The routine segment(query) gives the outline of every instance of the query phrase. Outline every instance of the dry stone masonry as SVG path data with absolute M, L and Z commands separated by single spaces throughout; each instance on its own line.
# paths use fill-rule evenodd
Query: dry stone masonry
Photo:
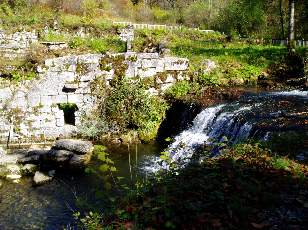
M 8 140 L 12 142 L 50 140 L 63 136 L 70 136 L 75 134 L 80 123 L 80 116 L 84 113 L 90 113 L 95 106 L 95 96 L 92 92 L 91 88 L 96 86 L 92 84 L 96 78 L 104 78 L 107 83 L 115 77 L 117 64 L 112 62 L 112 58 L 121 57 L 126 67 L 125 73 L 127 78 L 131 78 L 133 83 L 133 79 L 155 77 L 157 87 L 148 89 L 150 93 L 157 94 L 161 92 L 177 81 L 184 79 L 185 72 L 188 68 L 188 60 L 184 58 L 166 57 L 160 57 L 158 53 L 137 53 L 129 52 L 127 53 L 107 55 L 97 54 L 73 55 L 46 60 L 44 65 L 38 67 L 38 79 L 32 80 L 24 81 L 16 85 L 9 84 L 6 80 L 0 80 L 0 140 L 2 143 Z
M 0 29 L 0 54 L 5 58 L 11 59 L 23 57 L 27 54 L 28 49 L 30 48 L 31 44 L 38 42 L 38 38 L 35 31 L 31 32 L 17 32 L 12 34 L 8 34 L 4 31 Z

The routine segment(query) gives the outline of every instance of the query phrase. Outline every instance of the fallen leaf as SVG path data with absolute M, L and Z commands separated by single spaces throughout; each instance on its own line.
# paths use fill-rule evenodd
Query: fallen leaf
M 261 224 L 263 223 L 259 224 L 255 223 L 251 223 L 252 226 L 257 229 L 262 229 L 267 226 L 265 225 L 267 224 Z

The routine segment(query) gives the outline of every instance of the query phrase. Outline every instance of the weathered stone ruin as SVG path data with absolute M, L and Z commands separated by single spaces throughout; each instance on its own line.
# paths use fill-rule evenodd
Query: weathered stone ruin
M 126 65 L 125 76 L 132 79 L 137 78 L 146 78 L 155 77 L 157 87 L 149 89 L 150 93 L 157 94 L 169 87 L 175 82 L 184 79 L 184 74 L 188 67 L 188 60 L 184 58 L 168 57 L 160 57 L 158 53 L 137 53 L 130 52 L 122 54 L 105 55 L 99 54 L 73 55 L 45 60 L 45 63 L 37 68 L 38 76 L 36 80 L 27 80 L 15 85 L 10 84 L 4 80 L 1 80 L 0 93 L 0 141 L 4 142 L 11 141 L 9 142 L 52 140 L 58 137 L 62 137 L 74 135 L 77 130 L 76 126 L 80 123 L 80 116 L 84 113 L 89 113 L 95 106 L 95 96 L 90 88 L 95 86 L 93 83 L 95 79 L 100 78 L 106 79 L 107 83 L 115 77 L 116 64 L 112 62 L 112 58 L 121 56 L 122 60 Z

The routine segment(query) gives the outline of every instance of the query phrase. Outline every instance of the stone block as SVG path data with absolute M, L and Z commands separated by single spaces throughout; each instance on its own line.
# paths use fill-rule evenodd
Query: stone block
M 137 56 L 138 59 L 153 59 L 157 58 L 155 59 L 159 58 L 159 54 L 157 53 L 138 53 Z
M 136 63 L 130 62 L 126 63 L 128 64 L 128 67 L 125 72 L 125 76 L 129 78 L 131 78 L 135 77 L 137 72 L 137 68 L 135 64 Z
M 147 69 L 138 69 L 138 76 L 142 78 L 145 78 L 155 76 L 157 74 L 156 69 L 157 68 L 149 68 Z
M 184 58 L 168 57 L 164 57 L 166 58 L 163 58 L 165 65 L 165 70 L 168 71 L 183 71 L 188 69 L 189 62 L 188 59 Z
M 80 87 L 77 89 L 75 93 L 78 94 L 90 94 L 92 91 L 90 85 L 85 86 L 81 87 Z
M 95 100 L 95 97 L 89 94 L 84 94 L 83 97 L 83 102 L 86 104 L 94 104 Z
M 59 77 L 65 79 L 66 82 L 71 82 L 75 81 L 76 77 L 76 76 L 74 72 L 65 71 L 60 73 L 59 72 Z
M 168 74 L 166 80 L 165 79 L 164 83 L 173 83 L 177 80 L 170 74 Z
M 83 101 L 82 96 L 83 98 L 82 94 L 68 94 L 68 103 L 79 103 Z
M 12 97 L 12 92 L 10 88 L 8 87 L 6 88 L 4 88 L 0 89 L 0 100 L 5 100 L 11 97 Z
M 160 59 L 143 59 L 142 62 L 142 68 L 157 68 L 158 60 Z
M 159 93 L 160 92 L 156 89 L 152 87 L 153 88 L 148 89 L 147 92 L 152 95 L 158 95 Z
M 52 101 L 54 104 L 67 103 L 68 101 L 67 94 L 59 94 L 61 95 L 52 96 Z
M 173 85 L 173 83 L 165 83 L 167 84 L 162 84 L 160 87 L 160 89 L 163 93 L 165 91 Z
M 83 82 L 93 81 L 96 77 L 96 75 L 100 75 L 98 74 L 102 72 L 96 72 L 96 74 L 94 74 L 91 72 L 92 73 L 88 73 L 84 75 L 80 76 L 80 81 Z
M 74 90 L 78 89 L 79 86 L 78 83 L 72 82 L 69 82 L 65 83 L 63 88 L 66 89 L 70 90 Z
M 98 63 L 92 63 L 90 64 L 86 64 L 86 70 L 83 71 L 87 72 L 96 72 L 100 70 L 100 64 Z
M 29 94 L 27 97 L 28 106 L 33 107 L 37 106 L 39 105 L 41 100 L 39 95 L 33 94 Z
M 78 56 L 78 63 L 91 64 L 99 63 L 101 58 L 102 58 L 102 55 L 100 54 L 84 54 L 86 55 L 82 55 Z
M 60 111 L 57 111 L 54 115 L 56 119 L 64 119 L 64 112 L 62 110 L 58 110 Z
M 156 71 L 159 72 L 164 72 L 165 70 L 164 60 L 160 58 L 161 59 L 158 59 L 156 67 Z
M 64 118 L 64 117 L 60 118 L 57 118 L 56 121 L 56 126 L 59 127 L 63 127 L 65 125 Z
M 52 97 L 53 96 L 41 96 L 40 99 L 40 104 L 45 107 L 47 106 L 49 107 L 53 104 Z

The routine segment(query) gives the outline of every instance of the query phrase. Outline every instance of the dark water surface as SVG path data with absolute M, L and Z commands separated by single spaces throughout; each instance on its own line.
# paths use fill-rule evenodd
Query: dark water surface
M 76 175 L 71 175 L 62 173 L 56 175 L 54 180 L 42 186 L 37 187 L 33 187 L 31 178 L 23 179 L 18 185 L 11 182 L 3 181 L 3 185 L 0 189 L 0 230 L 13 229 L 46 229 L 50 230 L 59 229 L 63 229 L 63 227 L 75 227 L 73 212 L 78 210 L 77 199 L 85 205 L 89 203 L 97 208 L 98 206 L 103 212 L 108 202 L 103 202 L 106 198 L 98 199 L 96 191 L 102 191 L 107 198 L 109 192 L 104 189 L 102 180 L 95 175 L 83 173 Z M 150 144 L 144 145 L 141 144 L 128 147 L 126 146 L 110 146 L 108 149 L 110 153 L 110 157 L 114 160 L 118 171 L 115 176 L 125 177 L 125 181 L 130 183 L 131 179 L 134 180 L 136 176 L 136 162 L 142 161 L 145 157 L 156 153 L 160 151 L 158 146 L 154 144 Z

